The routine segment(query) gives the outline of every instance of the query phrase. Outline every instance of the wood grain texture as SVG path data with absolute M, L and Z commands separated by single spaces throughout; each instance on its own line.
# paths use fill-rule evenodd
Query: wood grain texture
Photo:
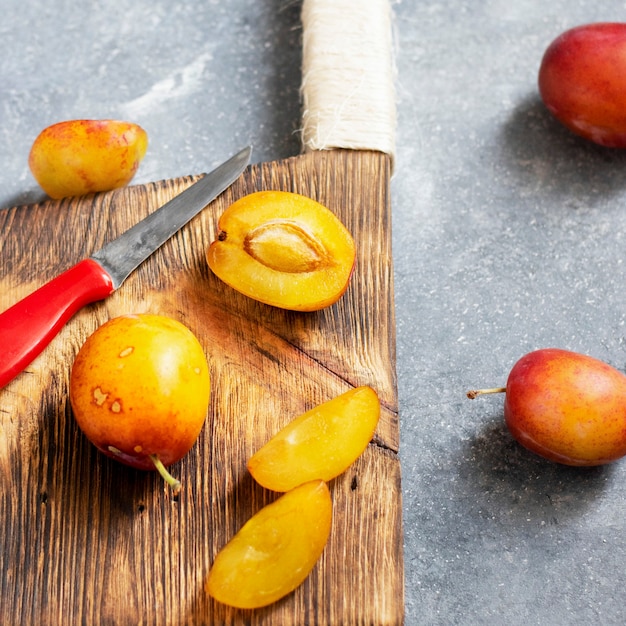
M 403 620 L 403 573 L 398 411 L 397 407 L 389 187 L 389 157 L 373 152 L 338 151 L 314 153 L 249 167 L 241 178 L 129 277 L 121 289 L 106 300 L 81 310 L 34 363 L 0 392 L 0 516 L 4 522 L 0 548 L 0 620 L 1 624 L 148 624 L 153 625 L 236 624 L 400 624 Z M 384 408 L 376 436 L 362 457 L 343 475 L 330 483 L 335 508 L 331 536 L 323 556 L 305 583 L 282 601 L 258 611 L 235 610 L 210 600 L 202 588 L 215 554 L 254 512 L 277 496 L 255 484 L 245 468 L 247 459 L 272 433 L 300 413 L 356 385 L 369 384 L 378 391 Z M 212 378 L 212 394 L 208 420 L 194 449 L 171 469 L 185 485 L 177 497 L 172 496 L 155 473 L 142 473 L 103 457 L 84 437 L 73 420 L 67 396 L 72 359 L 88 335 L 109 318 L 129 312 L 153 312 L 179 319 L 197 335 L 207 352 Z M 216 278 L 205 263 L 204 251 L 215 236 L 218 215 L 235 199 L 260 189 L 283 189 L 308 195 L 326 205 L 342 219 L 357 241 L 357 264 L 350 287 L 338 304 L 317 313 L 295 313 L 269 307 L 241 296 Z M 188 186 L 193 176 L 77 199 L 50 202 L 0 211 L 0 309 L 4 310 L 33 289 L 86 256 Z

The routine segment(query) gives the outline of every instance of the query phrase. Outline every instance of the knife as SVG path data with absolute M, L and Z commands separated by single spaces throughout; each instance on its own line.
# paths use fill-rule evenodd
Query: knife
M 129 275 L 136 268 L 238 178 L 248 165 L 252 147 L 246 147 L 221 165 L 89 257 L 79 262 L 0 314 L 0 389 L 6 385 L 40 354 L 70 318 L 85 305 L 104 299 L 119 288 Z

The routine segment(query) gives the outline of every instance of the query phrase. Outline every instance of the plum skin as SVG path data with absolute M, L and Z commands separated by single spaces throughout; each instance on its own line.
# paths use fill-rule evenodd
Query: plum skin
M 620 148 L 626 147 L 626 23 L 610 22 L 601 22 L 576 27 L 566 31 L 559 36 L 548 46 L 541 61 L 538 78 L 539 93 L 548 110 L 568 129 L 580 136 L 602 146 Z
M 148 133 L 137 124 L 116 120 L 100 120 L 82 119 L 59 122 L 45 128 L 36 138 L 29 153 L 28 162 L 32 174 L 46 194 L 54 199 L 112 190 L 130 183 L 147 151 L 148 143 Z
M 176 320 L 160 315 L 142 313 L 122 315 L 109 320 L 88 337 L 76 356 L 70 375 L 70 402 L 77 424 L 89 440 L 104 454 L 120 462 L 142 470 L 155 470 L 151 455 L 156 455 L 165 467 L 179 460 L 191 449 L 198 437 L 207 416 L 210 394 L 210 376 L 207 361 L 200 343 L 188 328 Z
M 614 368 L 595 358 L 560 349 L 549 348 L 528 353 L 513 366 L 507 380 L 504 408 L 505 421 L 513 437 L 523 446 L 545 458 L 563 464 L 577 466 L 591 466 L 609 463 L 626 455 L 626 376 Z

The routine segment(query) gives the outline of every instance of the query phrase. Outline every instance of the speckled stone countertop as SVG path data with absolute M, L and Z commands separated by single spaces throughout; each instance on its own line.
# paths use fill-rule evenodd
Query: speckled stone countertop
M 399 389 L 404 511 L 407 624 L 626 624 L 624 592 L 626 585 L 626 462 L 595 469 L 574 469 L 547 463 L 515 444 L 504 427 L 501 396 L 467 401 L 466 389 L 503 384 L 514 361 L 533 348 L 556 346 L 590 354 L 626 370 L 626 153 L 597 147 L 573 136 L 552 120 L 537 96 L 537 70 L 546 45 L 568 27 L 594 21 L 620 21 L 626 15 L 623 1 L 588 2 L 405 0 L 394 3 L 397 55 L 398 151 L 392 191 Z M 204 172 L 247 143 L 255 145 L 254 162 L 284 158 L 300 152 L 300 3 L 293 0 L 209 0 L 174 3 L 164 0 L 100 0 L 86 3 L 3 0 L 0 28 L 0 207 L 33 202 L 43 197 L 27 167 L 28 150 L 39 130 L 56 121 L 82 117 L 119 117 L 140 123 L 150 134 L 150 148 L 134 182 L 139 183 Z

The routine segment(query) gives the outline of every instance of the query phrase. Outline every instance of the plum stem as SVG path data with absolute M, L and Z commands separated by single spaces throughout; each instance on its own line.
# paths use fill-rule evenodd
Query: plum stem
M 172 476 L 165 467 L 161 460 L 159 458 L 157 454 L 150 454 L 149 456 L 155 466 L 156 469 L 166 482 L 172 489 L 175 496 L 180 492 L 181 486 L 180 481 Z
M 477 396 L 482 395 L 500 393 L 506 393 L 506 387 L 496 387 L 498 388 L 493 388 L 473 390 L 468 391 L 466 394 L 469 399 L 475 399 Z

